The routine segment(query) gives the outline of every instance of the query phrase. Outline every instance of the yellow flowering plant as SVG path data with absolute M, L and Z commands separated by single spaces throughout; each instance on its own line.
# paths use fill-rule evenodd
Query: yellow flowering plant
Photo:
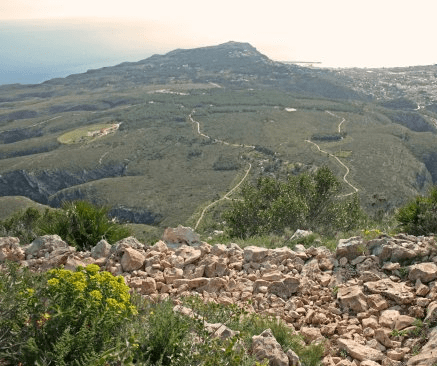
M 91 264 L 85 267 L 79 267 L 74 271 L 58 268 L 50 270 L 46 273 L 47 285 L 36 294 L 31 295 L 39 298 L 39 302 L 28 326 L 33 333 L 23 351 L 25 364 L 34 364 L 48 359 L 57 365 L 67 365 L 77 359 L 78 355 L 85 358 L 98 353 L 105 349 L 112 341 L 114 332 L 126 321 L 132 318 L 137 312 L 136 307 L 132 304 L 129 292 L 129 287 L 125 284 L 123 276 L 114 277 L 111 273 L 103 271 L 96 265 Z

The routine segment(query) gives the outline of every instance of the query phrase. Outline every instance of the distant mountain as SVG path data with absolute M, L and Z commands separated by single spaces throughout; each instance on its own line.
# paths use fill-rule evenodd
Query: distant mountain
M 333 73 L 327 70 L 314 71 L 303 67 L 273 61 L 258 51 L 248 43 L 229 42 L 220 45 L 193 49 L 178 49 L 163 55 L 156 55 L 138 62 L 126 62 L 113 67 L 90 70 L 85 73 L 72 75 L 66 78 L 50 80 L 42 84 L 49 85 L 62 85 L 68 87 L 83 87 L 94 89 L 112 85 L 118 89 L 126 87 L 132 87 L 143 84 L 193 83 L 218 83 L 229 88 L 271 87 L 290 92 L 304 93 L 308 95 L 337 99 L 368 99 L 365 94 L 357 92 L 335 81 Z

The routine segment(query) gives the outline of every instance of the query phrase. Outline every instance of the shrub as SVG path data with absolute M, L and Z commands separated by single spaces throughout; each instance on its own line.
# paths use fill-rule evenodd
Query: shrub
M 39 292 L 45 283 L 44 276 L 40 274 L 34 274 L 26 268 L 20 268 L 17 263 L 10 262 L 6 262 L 0 274 L 0 360 L 9 360 L 11 364 L 18 365 L 20 359 L 17 354 L 17 349 L 21 349 L 25 344 L 30 335 L 29 320 L 32 309 L 35 305 L 35 298 L 34 293 Z
M 356 194 L 348 198 L 340 198 L 338 194 L 340 190 L 340 183 L 329 168 L 323 166 L 314 173 L 302 173 L 297 176 L 289 176 L 287 181 L 280 181 L 270 177 L 260 177 L 255 185 L 247 183 L 241 189 L 242 200 L 233 201 L 231 209 L 224 212 L 223 217 L 226 221 L 230 236 L 244 238 L 271 233 L 280 234 L 287 228 L 294 230 L 299 229 L 309 229 L 326 234 L 330 234 L 336 231 L 348 231 L 357 227 L 361 224 L 364 214 L 360 207 L 359 199 Z
M 437 233 L 437 186 L 435 186 L 430 189 L 428 196 L 418 196 L 399 209 L 398 210 L 395 215 L 396 219 L 400 222 L 400 226 L 402 230 L 410 234 L 417 235 L 428 235 L 432 233 Z
M 18 212 L 0 223 L 0 235 L 7 236 L 14 236 L 19 238 L 22 243 L 31 243 L 37 236 L 50 234 L 57 234 L 70 245 L 76 247 L 80 250 L 88 250 L 102 239 L 106 239 L 111 244 L 131 235 L 131 231 L 127 227 L 108 217 L 109 208 L 97 206 L 85 201 L 63 202 L 61 209 L 53 210 L 46 209 L 44 214 L 34 208 L 29 208 L 24 211 Z
M 39 221 L 39 232 L 42 234 L 57 234 L 70 245 L 76 247 L 81 250 L 88 250 L 102 239 L 106 239 L 111 244 L 130 235 L 130 230 L 125 226 L 118 223 L 113 219 L 108 218 L 109 208 L 96 206 L 86 201 L 74 201 L 72 202 L 64 202 L 62 205 L 62 210 L 50 211 L 46 211 L 43 218 Z
M 240 332 L 240 337 L 248 350 L 251 346 L 253 336 L 261 334 L 265 329 L 271 329 L 274 336 L 285 352 L 291 348 L 299 357 L 303 365 L 308 366 L 319 366 L 324 352 L 324 348 L 323 344 L 314 344 L 306 346 L 301 336 L 289 327 L 281 320 L 268 316 L 249 313 L 235 305 L 223 305 L 212 302 L 204 303 L 199 299 L 194 297 L 185 298 L 185 305 L 191 308 L 205 320 L 211 323 L 222 323 L 234 330 Z
M 28 365 L 44 364 L 68 365 L 72 364 L 87 365 L 102 352 L 114 343 L 114 333 L 126 321 L 136 313 L 136 308 L 131 304 L 127 286 L 121 276 L 115 277 L 108 272 L 98 272 L 98 265 L 89 265 L 84 270 L 80 267 L 74 272 L 62 269 L 53 269 L 43 275 L 34 275 L 41 280 L 41 285 L 23 289 L 17 293 L 8 287 L 2 286 L 8 295 L 12 294 L 17 303 L 16 310 L 20 309 L 20 313 L 14 312 L 6 325 L 10 330 L 15 342 L 6 349 L 1 349 L 0 357 L 15 364 L 21 362 Z M 10 278 L 24 279 L 30 278 L 28 272 L 11 266 L 9 271 L 1 275 L 4 283 L 11 283 Z M 26 286 L 32 281 L 26 280 Z
M 7 219 L 0 222 L 0 236 L 11 236 L 18 237 L 22 243 L 29 243 L 33 241 L 38 235 L 37 223 L 41 219 L 42 215 L 40 211 L 33 207 L 29 207 L 24 211 L 20 211 L 14 214 Z

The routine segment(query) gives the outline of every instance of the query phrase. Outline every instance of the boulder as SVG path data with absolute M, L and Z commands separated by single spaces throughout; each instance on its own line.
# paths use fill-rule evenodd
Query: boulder
M 184 244 L 190 246 L 197 245 L 201 243 L 200 238 L 198 234 L 194 232 L 192 228 L 179 225 L 177 228 L 166 228 L 163 234 L 162 240 L 168 245 L 173 247 L 176 246 L 176 247 Z
M 175 250 L 175 255 L 179 257 L 183 258 L 183 265 L 185 266 L 187 265 L 195 262 L 201 257 L 202 253 L 200 249 L 198 249 L 191 247 L 187 245 L 181 245 L 180 247 Z
M 360 366 L 380 366 L 380 364 L 374 361 L 368 360 L 364 360 L 366 361 L 361 362 Z
M 383 353 L 380 351 L 358 343 L 352 340 L 341 338 L 336 341 L 340 350 L 346 350 L 349 355 L 355 359 L 362 361 L 368 360 L 375 361 L 382 361 L 385 357 Z
M 131 237 L 133 236 L 122 239 L 114 244 L 111 248 L 111 253 L 122 251 L 125 248 L 129 247 L 136 250 L 144 250 L 148 248 L 150 246 L 146 246 L 139 241 L 134 237 Z
M 398 330 L 401 330 L 406 328 L 412 325 L 416 318 L 406 315 L 400 315 L 396 320 L 396 322 L 394 328 Z
M 63 248 L 69 248 L 68 244 L 61 239 L 58 235 L 46 235 L 37 238 L 25 249 L 26 259 L 45 257 L 47 252 L 47 256 L 56 249 Z
M 77 258 L 70 256 L 69 258 L 68 256 L 64 264 L 64 269 L 72 271 L 75 271 L 77 267 L 81 266 L 82 267 L 86 267 L 86 264 L 82 261 Z M 52 267 L 59 267 L 59 265 L 55 265 Z
M 361 237 L 357 236 L 358 237 L 352 237 L 348 239 L 340 239 L 337 245 L 336 252 L 336 257 L 339 258 L 345 257 L 349 260 L 352 260 L 357 257 L 361 255 L 366 249 L 366 247 Z
M 268 292 L 272 293 L 279 297 L 283 298 L 285 300 L 289 298 L 299 290 L 300 284 L 300 280 L 296 277 L 287 277 L 279 281 L 275 281 L 268 285 Z
M 300 333 L 303 337 L 307 344 L 317 340 L 318 339 L 323 339 L 323 337 L 319 328 L 313 327 L 303 327 L 300 329 Z
M 25 259 L 25 254 L 24 249 L 20 247 L 19 243 L 20 243 L 19 239 L 15 237 L 0 237 L 0 264 L 7 260 L 16 262 L 21 261 Z
M 289 349 L 286 353 L 287 356 L 289 361 L 289 366 L 301 366 L 301 364 L 300 360 L 298 356 L 293 350 Z
M 244 248 L 243 256 L 245 261 L 248 262 L 261 262 L 269 253 L 269 249 L 253 246 L 249 246 Z
M 386 278 L 378 281 L 370 282 L 364 284 L 367 290 L 373 293 L 380 294 L 395 301 L 399 305 L 409 304 L 413 302 L 415 295 L 410 288 L 403 283 L 394 282 L 390 279 Z
M 391 329 L 395 329 L 395 325 L 397 321 L 400 316 L 400 314 L 398 310 L 389 309 L 382 311 L 382 312 L 379 318 L 379 322 L 380 326 L 385 327 Z
M 339 300 L 343 307 L 348 308 L 358 313 L 367 311 L 368 307 L 365 294 L 364 296 L 361 286 L 353 286 L 349 287 L 345 287 L 339 288 L 337 295 L 337 299 Z
M 427 283 L 436 279 L 437 279 L 437 266 L 436 264 L 432 262 L 427 262 L 429 263 L 421 263 L 410 266 L 408 277 L 411 281 L 415 281 L 419 279 L 422 283 Z
M 313 233 L 312 231 L 304 230 L 297 229 L 289 240 L 292 241 L 302 239 L 312 234 Z
M 141 269 L 143 267 L 145 260 L 146 259 L 144 255 L 138 251 L 132 248 L 128 247 L 124 249 L 124 253 L 121 259 L 121 265 L 122 267 L 124 272 L 129 272 L 135 270 Z
M 153 251 L 165 253 L 168 249 L 168 248 L 165 242 L 161 240 L 160 240 L 154 244 L 151 248 Z
M 269 359 L 269 366 L 289 366 L 289 361 L 288 357 L 284 352 L 279 344 L 273 335 L 271 330 L 267 329 L 258 336 L 252 336 L 252 353 L 259 361 L 263 361 L 265 359 Z
M 105 240 L 100 240 L 91 250 L 91 256 L 96 259 L 109 256 L 111 249 L 111 245 Z
M 205 328 L 211 336 L 220 338 L 224 340 L 225 339 L 230 338 L 234 336 L 240 332 L 234 331 L 232 330 L 223 324 L 221 323 L 215 323 L 213 324 L 205 322 L 204 327 L 205 325 Z
M 175 280 L 184 278 L 183 277 L 183 270 L 179 268 L 165 268 L 163 273 L 165 281 L 166 284 L 170 284 L 174 283 Z

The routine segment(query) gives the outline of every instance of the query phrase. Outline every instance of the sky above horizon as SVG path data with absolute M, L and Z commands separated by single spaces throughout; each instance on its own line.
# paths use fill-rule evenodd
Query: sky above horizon
M 61 60 L 66 63 L 76 60 L 79 64 L 86 56 L 107 58 L 109 62 L 143 59 L 154 53 L 164 53 L 176 48 L 190 48 L 218 44 L 230 41 L 248 42 L 273 60 L 318 62 L 327 67 L 387 67 L 437 64 L 437 52 L 433 40 L 435 33 L 434 16 L 437 4 L 434 0 L 399 1 L 389 0 L 322 0 L 294 1 L 222 0 L 218 2 L 208 2 L 197 0 L 163 0 L 154 2 L 141 0 L 77 0 L 68 2 L 56 0 L 15 0 L 11 1 L 0 1 L 0 41 L 7 45 L 0 50 L 0 64 L 14 63 L 17 54 L 29 62 L 35 61 L 43 65 Z

